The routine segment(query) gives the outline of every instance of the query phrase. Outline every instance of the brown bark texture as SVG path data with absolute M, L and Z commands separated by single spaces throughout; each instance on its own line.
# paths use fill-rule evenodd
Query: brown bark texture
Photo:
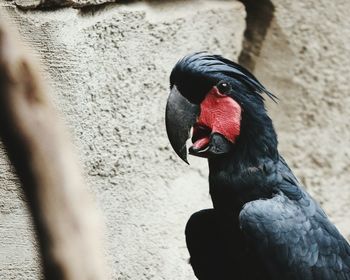
M 80 169 L 74 154 L 68 135 L 55 110 L 44 85 L 43 78 L 28 52 L 24 51 L 17 38 L 14 30 L 4 23 L 4 15 L 0 11 L 0 135 L 12 163 L 21 181 L 21 185 L 33 217 L 40 248 L 45 279 L 85 280 L 106 279 L 106 271 L 104 265 L 100 234 L 101 226 L 94 204 L 83 182 Z

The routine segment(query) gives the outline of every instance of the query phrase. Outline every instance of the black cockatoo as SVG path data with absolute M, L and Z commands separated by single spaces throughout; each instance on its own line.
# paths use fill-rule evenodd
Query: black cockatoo
M 192 131 L 192 145 L 189 149 L 190 154 L 207 158 L 209 163 L 209 183 L 210 193 L 213 203 L 213 209 L 202 210 L 192 215 L 186 226 L 186 240 L 190 255 L 190 262 L 197 278 L 201 280 L 266 279 L 334 280 L 339 279 L 350 279 L 350 248 L 349 244 L 330 221 L 322 209 L 300 184 L 278 151 L 276 133 L 264 105 L 264 94 L 273 99 L 277 98 L 271 93 L 248 71 L 241 66 L 220 56 L 203 53 L 197 53 L 185 57 L 176 64 L 170 76 L 171 92 L 168 99 L 166 110 L 166 126 L 169 139 L 176 153 L 187 163 L 187 152 L 186 143 Z

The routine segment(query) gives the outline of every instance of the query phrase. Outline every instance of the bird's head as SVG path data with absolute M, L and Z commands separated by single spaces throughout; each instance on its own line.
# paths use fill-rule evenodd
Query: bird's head
M 192 145 L 188 152 L 193 155 L 210 158 L 230 153 L 240 143 L 253 142 L 264 134 L 264 140 L 260 142 L 262 150 L 269 150 L 269 141 L 277 145 L 275 133 L 270 119 L 265 112 L 263 93 L 274 99 L 274 95 L 267 91 L 264 87 L 250 72 L 234 62 L 217 55 L 210 55 L 206 53 L 196 53 L 185 57 L 178 62 L 172 71 L 170 78 L 171 91 L 166 105 L 166 125 L 168 137 L 173 148 L 180 158 L 187 162 L 187 151 L 186 142 L 191 137 L 190 133 L 192 130 Z

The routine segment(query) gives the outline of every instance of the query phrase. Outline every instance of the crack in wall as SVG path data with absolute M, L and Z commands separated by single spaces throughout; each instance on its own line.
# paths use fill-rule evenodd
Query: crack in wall
M 105 5 L 114 3 L 117 4 L 130 4 L 138 2 L 162 3 L 168 2 L 172 2 L 176 1 L 180 2 L 185 0 L 12 0 L 18 8 L 25 10 L 44 9 L 56 9 L 66 7 L 70 7 L 87 10 L 90 9 L 94 10 L 101 6 L 105 6 Z
M 254 71 L 255 66 L 257 58 L 259 57 L 262 46 L 274 15 L 275 8 L 273 4 L 270 0 L 238 0 L 245 5 L 246 10 L 247 14 L 246 19 L 246 29 L 244 33 L 243 47 L 238 59 L 239 63 L 251 71 Z

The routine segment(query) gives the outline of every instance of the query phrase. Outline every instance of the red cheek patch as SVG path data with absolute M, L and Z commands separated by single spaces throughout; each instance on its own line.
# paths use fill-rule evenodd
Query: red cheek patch
M 236 138 L 240 133 L 241 109 L 240 105 L 230 97 L 227 96 L 220 93 L 216 86 L 206 95 L 200 106 L 201 111 L 197 124 L 201 126 L 208 127 L 211 131 L 211 133 L 218 133 L 224 136 L 228 140 L 234 144 Z

